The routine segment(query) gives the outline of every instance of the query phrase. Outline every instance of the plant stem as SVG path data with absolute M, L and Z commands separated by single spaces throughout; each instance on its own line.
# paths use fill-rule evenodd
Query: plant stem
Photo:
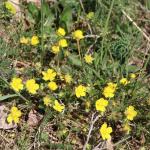
M 79 40 L 77 40 L 77 44 L 79 56 L 82 63 L 82 60 L 81 53 Z
M 102 41 L 102 45 L 101 43 L 102 47 L 102 50 L 101 48 L 102 52 L 101 56 L 101 60 L 102 62 L 103 52 L 104 44 L 106 35 L 107 33 L 109 20 L 110 20 L 111 13 L 113 8 L 114 2 L 114 0 L 112 0 L 111 4 L 108 15 L 106 21 L 104 28 L 104 33 Z
M 40 60 L 42 67 L 43 65 L 43 63 L 45 55 L 44 42 L 43 33 L 44 35 L 44 13 L 43 9 L 44 1 L 46 0 L 41 0 L 41 51 L 42 49 L 41 56 L 41 60 Z

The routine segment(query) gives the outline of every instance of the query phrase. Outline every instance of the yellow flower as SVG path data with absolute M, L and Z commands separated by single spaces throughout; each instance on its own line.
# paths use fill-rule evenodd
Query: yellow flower
M 100 99 L 96 101 L 95 106 L 97 111 L 102 111 L 103 113 L 106 109 L 107 104 L 108 106 L 108 101 L 103 98 L 100 98 Z
M 59 112 L 62 112 L 65 108 L 65 106 L 61 104 L 56 100 L 54 102 L 53 110 L 54 109 Z
M 43 99 L 44 104 L 47 106 L 51 106 L 52 101 L 49 96 L 45 96 Z
M 42 72 L 43 78 L 45 81 L 49 81 L 47 80 L 53 81 L 54 80 L 56 76 L 56 72 L 52 69 L 47 69 L 49 70 L 45 71 Z
M 92 19 L 94 16 L 94 12 L 89 12 L 86 16 L 88 19 Z
M 52 45 L 52 51 L 51 49 L 52 53 L 57 54 L 59 53 L 60 49 L 58 45 L 54 45 L 53 47 Z
M 39 45 L 39 40 L 38 36 L 33 36 L 31 39 L 31 45 L 36 46 L 38 43 Z
M 34 79 L 30 79 L 26 81 L 26 87 L 28 92 L 32 94 L 36 94 L 36 93 L 39 88 L 39 83 L 38 85 Z
M 92 63 L 94 59 L 91 55 L 92 54 L 87 55 L 87 53 L 84 58 L 86 63 L 91 64 Z
M 106 140 L 111 138 L 110 133 L 112 133 L 112 128 L 111 127 L 107 127 L 107 123 L 105 123 L 101 126 L 100 131 L 100 133 L 102 137 L 103 140 Z
M 59 27 L 57 31 L 57 35 L 61 36 L 65 36 L 66 33 L 64 29 L 60 27 Z
M 117 88 L 117 84 L 111 83 L 112 82 L 108 83 L 108 85 L 104 88 L 103 93 L 103 94 L 106 98 L 110 98 L 114 97 L 114 94 Z
M 52 81 L 50 82 L 49 82 L 48 86 L 50 90 L 54 91 L 57 90 L 58 87 L 56 83 Z
M 71 75 L 67 74 L 64 76 L 64 78 L 66 82 L 67 83 L 71 83 L 72 79 Z
M 130 76 L 131 79 L 135 79 L 136 77 L 137 76 L 133 73 L 131 73 Z
M 21 39 L 20 37 L 20 43 L 23 44 L 29 44 L 29 40 L 30 42 L 29 38 L 22 37 Z
M 20 110 L 18 110 L 18 108 L 14 106 L 13 106 L 10 111 L 10 115 L 9 113 L 7 117 L 7 122 L 10 123 L 12 123 L 14 120 L 14 123 L 19 123 L 19 120 L 22 114 Z
M 85 86 L 81 85 L 79 85 L 79 86 L 75 88 L 75 93 L 77 98 L 78 98 L 82 96 L 86 96 L 86 90 L 87 90 Z
M 128 106 L 130 107 L 127 107 L 125 111 L 125 116 L 126 114 L 127 119 L 132 121 L 137 114 L 137 111 L 135 111 L 133 106 Z
M 7 1 L 6 3 L 5 1 L 5 6 L 8 10 L 10 13 L 15 14 L 16 14 L 16 10 L 13 4 Z
M 63 39 L 59 40 L 59 46 L 63 48 L 68 46 L 68 44 L 66 40 L 67 39 Z
M 13 78 L 11 82 L 10 81 L 10 85 L 14 91 L 15 90 L 17 92 L 18 92 L 23 89 L 23 85 L 22 80 L 21 78 Z
M 81 30 L 77 30 L 73 32 L 73 38 L 77 40 L 83 39 L 84 38 L 83 33 Z
M 126 85 L 131 82 L 126 79 L 128 78 L 123 78 L 120 80 L 120 84 Z
M 131 127 L 126 123 L 125 125 L 124 123 L 123 131 L 125 131 L 128 135 L 131 130 Z

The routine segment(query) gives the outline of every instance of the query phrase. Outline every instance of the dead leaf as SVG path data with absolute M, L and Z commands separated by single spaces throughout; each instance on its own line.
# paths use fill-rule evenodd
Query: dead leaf
M 145 143 L 145 137 L 143 132 L 141 135 L 141 138 L 140 143 L 143 144 Z
M 40 114 L 35 110 L 31 110 L 28 115 L 28 121 L 27 122 L 29 126 L 33 127 L 37 126 L 43 117 L 41 114 Z
M 8 114 L 7 111 L 8 113 L 8 108 L 6 106 L 2 105 L 0 107 L 0 129 L 8 130 L 9 129 L 16 128 L 17 126 L 17 124 L 11 123 L 13 124 L 8 124 L 6 120 Z

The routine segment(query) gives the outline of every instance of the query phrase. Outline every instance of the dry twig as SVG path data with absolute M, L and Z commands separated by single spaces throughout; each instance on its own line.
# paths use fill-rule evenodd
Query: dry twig
M 95 122 L 99 119 L 100 115 L 98 115 L 95 117 L 94 118 L 95 114 L 96 113 L 92 114 L 91 123 L 89 131 L 87 137 L 87 139 L 84 145 L 83 150 L 86 150 L 86 147 L 89 141 L 91 134 L 92 131 L 94 126 Z

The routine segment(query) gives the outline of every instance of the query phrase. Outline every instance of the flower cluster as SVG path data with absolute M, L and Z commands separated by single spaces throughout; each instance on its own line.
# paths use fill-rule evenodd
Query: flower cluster
M 25 86 L 28 92 L 32 94 L 36 94 L 36 93 L 39 88 L 39 83 L 38 85 L 34 79 L 30 79 L 26 81 Z M 23 88 L 24 86 L 21 78 L 18 78 L 14 77 L 10 83 L 11 88 L 15 91 L 18 92 L 22 90 L 23 90 Z
M 31 39 L 28 37 L 24 37 L 20 38 L 20 43 L 23 44 L 27 45 L 32 44 L 30 45 L 35 46 L 39 44 L 39 40 L 38 36 L 34 35 L 34 37 L 33 35 Z
M 60 104 L 57 99 L 56 101 L 55 99 L 54 103 L 53 101 L 48 95 L 43 98 L 44 105 L 48 106 L 52 106 L 54 110 L 59 111 L 57 112 L 62 112 L 65 108 L 64 104 Z
M 64 36 L 66 35 L 66 32 L 64 28 L 61 27 L 60 26 L 56 32 L 57 36 L 58 34 L 59 40 L 59 41 L 55 43 L 51 46 L 51 52 L 55 54 L 58 54 L 60 52 L 61 48 L 66 48 L 68 47 L 68 43 Z M 83 33 L 81 30 L 77 30 L 72 33 L 73 39 L 80 40 L 84 38 Z M 93 59 L 89 54 L 88 58 L 86 55 L 85 57 L 87 61 L 87 63 L 91 63 L 93 60 Z

